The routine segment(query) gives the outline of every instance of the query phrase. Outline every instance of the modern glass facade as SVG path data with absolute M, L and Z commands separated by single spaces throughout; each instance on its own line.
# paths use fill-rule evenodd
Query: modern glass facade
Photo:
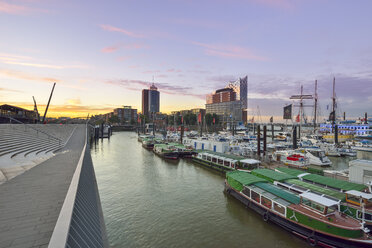
M 232 122 L 232 121 L 236 123 L 244 121 L 243 120 L 243 118 L 242 113 L 243 115 L 242 106 L 242 102 L 240 101 L 232 101 L 228 102 L 225 102 L 209 104 L 206 104 L 206 113 L 214 114 L 212 113 L 218 114 L 220 122 L 224 123 L 225 122 Z
M 160 112 L 160 95 L 159 91 L 155 90 L 150 90 L 148 94 L 149 100 L 149 113 L 151 113 L 156 112 L 154 113 Z

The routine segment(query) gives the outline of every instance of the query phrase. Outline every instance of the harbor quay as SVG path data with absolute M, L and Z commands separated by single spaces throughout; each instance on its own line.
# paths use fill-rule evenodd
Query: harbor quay
M 108 244 L 99 195 L 96 183 L 93 165 L 91 158 L 88 140 L 90 129 L 86 124 L 57 125 L 6 124 L 0 126 L 0 141 L 1 145 L 0 168 L 2 179 L 0 187 L 0 247 L 78 247 L 104 247 L 108 247 Z

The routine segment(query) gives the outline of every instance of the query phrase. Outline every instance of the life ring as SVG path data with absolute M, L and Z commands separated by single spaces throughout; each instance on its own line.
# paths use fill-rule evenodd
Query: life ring
M 312 234 L 311 235 L 307 237 L 307 242 L 310 246 L 314 247 L 317 246 L 318 242 L 318 240 L 316 236 Z
M 269 215 L 268 212 L 265 212 L 263 215 L 263 219 L 266 223 L 269 219 Z

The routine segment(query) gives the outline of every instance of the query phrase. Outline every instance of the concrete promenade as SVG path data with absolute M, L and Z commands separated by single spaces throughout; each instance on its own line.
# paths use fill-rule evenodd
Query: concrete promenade
M 78 125 L 68 143 L 56 155 L 0 186 L 0 248 L 11 247 L 47 247 L 57 220 L 73 175 L 81 154 L 85 140 L 85 125 Z

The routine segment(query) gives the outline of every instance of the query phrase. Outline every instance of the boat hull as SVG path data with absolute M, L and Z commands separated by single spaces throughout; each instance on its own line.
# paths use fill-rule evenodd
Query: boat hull
M 226 192 L 244 204 L 248 208 L 250 208 L 264 217 L 262 218 L 267 220 L 280 226 L 286 230 L 300 237 L 305 239 L 311 246 L 319 245 L 325 247 L 346 247 L 350 248 L 371 247 L 372 243 L 365 243 L 361 241 L 357 240 L 343 238 L 325 234 L 306 227 L 295 222 L 287 219 L 266 209 L 262 206 L 248 199 L 232 188 L 227 184 L 225 186 Z

